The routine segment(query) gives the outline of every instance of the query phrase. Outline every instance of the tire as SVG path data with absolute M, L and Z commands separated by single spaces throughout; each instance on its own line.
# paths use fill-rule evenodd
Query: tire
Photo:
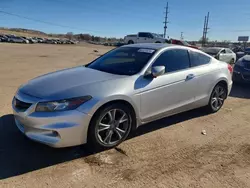
M 208 105 L 207 106 L 207 110 L 211 113 L 215 113 L 219 111 L 223 105 L 225 100 L 227 96 L 227 88 L 225 84 L 219 83 L 214 87 L 214 88 L 211 94 Z
M 134 121 L 132 113 L 130 109 L 130 108 L 123 104 L 119 103 L 115 103 L 107 106 L 105 106 L 96 112 L 91 121 L 88 133 L 88 145 L 95 149 L 99 150 L 100 149 L 109 149 L 115 147 L 125 140 L 129 134 L 131 130 L 132 126 L 132 124 L 135 120 Z M 115 119 L 110 118 L 115 116 Z M 120 121 L 121 123 L 118 122 Z
M 130 41 L 129 39 L 128 44 L 134 44 L 134 43 L 131 39 Z

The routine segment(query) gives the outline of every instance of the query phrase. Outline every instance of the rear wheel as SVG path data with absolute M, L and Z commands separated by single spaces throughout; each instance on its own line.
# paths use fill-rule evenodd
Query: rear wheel
M 225 85 L 220 83 L 218 84 L 214 87 L 214 88 L 210 97 L 209 103 L 207 107 L 210 112 L 214 113 L 220 110 L 221 106 L 222 107 L 227 96 L 227 89 Z
M 88 143 L 92 146 L 97 149 L 107 149 L 112 148 L 118 145 L 123 141 L 126 139 L 130 132 L 132 126 L 133 118 L 131 110 L 125 105 L 117 103 L 116 104 L 112 104 L 98 111 L 94 116 L 90 124 L 90 126 L 88 134 Z

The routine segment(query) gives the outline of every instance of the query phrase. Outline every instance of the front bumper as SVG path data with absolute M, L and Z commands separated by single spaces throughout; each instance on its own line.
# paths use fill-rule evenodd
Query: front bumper
M 64 111 L 60 112 L 35 112 L 35 108 L 39 99 L 30 96 L 19 92 L 15 97 L 19 100 L 28 103 L 33 103 L 29 108 L 25 110 L 21 110 L 15 107 L 13 99 L 12 106 L 16 124 L 19 130 L 29 138 L 33 140 L 56 148 L 74 146 L 83 144 L 87 142 L 87 138 L 88 126 L 91 118 L 92 117 L 77 110 Z

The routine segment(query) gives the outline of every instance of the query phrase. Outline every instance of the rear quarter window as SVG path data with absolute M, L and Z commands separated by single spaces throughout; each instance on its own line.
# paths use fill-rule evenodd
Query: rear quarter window
M 211 58 L 210 57 L 201 53 L 192 51 L 189 51 L 191 66 L 192 67 L 193 67 L 209 64 L 211 60 Z

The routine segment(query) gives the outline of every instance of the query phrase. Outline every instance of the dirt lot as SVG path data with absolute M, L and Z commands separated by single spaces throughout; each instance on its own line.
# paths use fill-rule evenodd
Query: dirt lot
M 125 142 L 115 149 L 94 154 L 89 152 L 85 146 L 60 149 L 54 149 L 31 141 L 21 135 L 15 126 L 11 109 L 11 101 L 14 94 L 19 85 L 36 76 L 56 70 L 86 63 L 100 54 L 108 50 L 110 48 L 99 46 L 51 45 L 35 44 L 37 45 L 0 44 L 0 187 L 59 187 L 138 187 L 205 187 L 209 188 L 214 187 L 240 187 L 245 188 L 250 186 L 250 86 L 234 86 L 231 94 L 222 110 L 216 114 L 206 114 L 201 110 L 195 110 L 151 123 L 140 128 Z M 200 134 L 203 129 L 207 131 L 207 135 Z M 98 49 L 99 53 L 93 53 L 94 49 Z

